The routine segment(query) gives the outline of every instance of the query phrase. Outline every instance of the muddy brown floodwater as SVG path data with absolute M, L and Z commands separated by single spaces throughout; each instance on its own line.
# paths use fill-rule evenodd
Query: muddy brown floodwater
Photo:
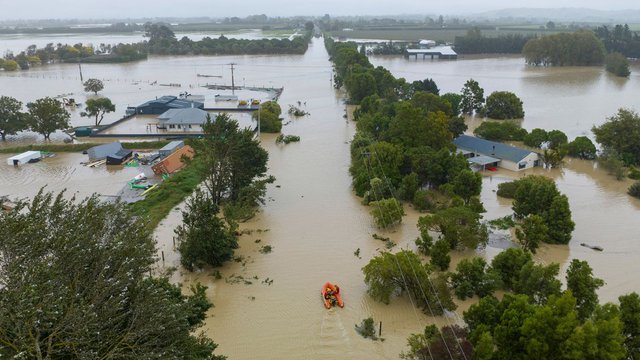
M 270 154 L 269 173 L 278 179 L 267 191 L 267 202 L 258 216 L 241 226 L 252 233 L 240 236 L 239 259 L 220 268 L 222 279 L 215 280 L 212 269 L 191 274 L 181 269 L 172 242 L 174 228 L 182 222 L 178 207 L 157 228 L 158 254 L 166 257 L 157 264 L 161 270 L 176 269 L 171 278 L 186 288 L 196 280 L 210 287 L 207 294 L 216 306 L 210 310 L 203 330 L 221 345 L 218 352 L 234 359 L 319 359 L 323 358 L 396 359 L 405 346 L 407 335 L 420 331 L 428 324 L 444 325 L 455 322 L 474 300 L 461 303 L 457 312 L 446 317 L 430 317 L 415 309 L 407 297 L 393 299 L 389 305 L 375 302 L 367 295 L 361 268 L 385 246 L 370 236 L 375 233 L 392 238 L 398 248 L 415 248 L 417 213 L 407 207 L 403 224 L 391 232 L 377 231 L 368 210 L 351 191 L 349 172 L 349 143 L 355 131 L 355 124 L 345 118 L 344 94 L 331 88 L 331 65 L 321 39 L 314 39 L 306 55 L 294 56 L 154 57 L 139 63 L 111 65 L 83 65 L 84 76 L 106 79 L 104 95 L 112 98 L 119 108 L 105 123 L 119 118 L 127 105 L 142 103 L 152 97 L 177 93 L 186 90 L 194 94 L 213 95 L 210 91 L 197 87 L 207 81 L 196 77 L 196 73 L 223 74 L 220 83 L 231 82 L 222 65 L 237 62 L 236 79 L 248 85 L 286 87 L 279 104 L 285 109 L 298 101 L 311 115 L 299 119 L 285 118 L 284 134 L 300 135 L 302 142 L 276 146 L 274 135 L 262 134 L 261 141 Z M 570 138 L 587 133 L 593 124 L 601 124 L 621 106 L 637 108 L 640 84 L 637 67 L 629 80 L 615 79 L 598 68 L 532 69 L 524 66 L 521 58 L 467 58 L 452 62 L 408 61 L 402 58 L 372 58 L 373 62 L 411 80 L 433 77 L 444 92 L 458 91 L 469 77 L 476 78 L 487 91 L 512 90 L 523 99 L 527 116 L 522 125 L 527 128 L 541 127 L 565 131 Z M 568 195 L 576 228 L 569 246 L 543 246 L 536 257 L 539 262 L 560 262 L 562 278 L 571 258 L 588 259 L 596 275 L 607 282 L 599 293 L 604 301 L 613 301 L 621 294 L 639 289 L 635 274 L 640 268 L 636 259 L 640 250 L 636 226 L 640 210 L 640 202 L 625 194 L 630 181 L 618 182 L 591 162 L 569 159 L 561 170 L 534 169 L 520 174 L 506 171 L 485 172 L 481 197 L 487 210 L 485 220 L 511 214 L 510 201 L 496 197 L 497 184 L 532 172 L 555 178 L 561 191 Z M 75 65 L 58 64 L 13 74 L 0 73 L 1 91 L 24 102 L 47 95 L 71 93 L 82 102 L 91 96 L 82 92 Z M 19 174 L 0 163 L 0 194 L 10 191 L 16 196 L 32 196 L 35 188 L 46 182 L 90 192 L 92 173 L 76 177 L 64 175 L 72 163 L 85 159 L 78 154 L 60 156 L 50 172 L 59 173 L 59 181 L 34 167 Z M 346 308 L 327 310 L 322 305 L 320 287 L 326 280 L 340 284 Z M 383 323 L 382 343 L 363 339 L 354 330 L 354 325 L 370 316 Z M 490 258 L 512 243 L 495 234 L 488 247 L 475 254 Z M 96 184 L 114 183 L 118 189 L 132 174 L 97 171 L 96 176 L 110 175 Z M 10 144 L 40 141 L 36 135 L 12 136 Z M 603 246 L 605 252 L 596 252 L 579 246 L 581 242 Z M 151 85 L 155 81 L 162 83 L 182 83 L 179 89 Z M 453 266 L 464 256 L 472 256 L 474 252 L 454 253 Z M 77 125 L 89 122 L 75 112 L 72 121 Z M 265 244 L 274 247 L 272 252 L 264 255 L 259 251 Z M 359 248 L 360 258 L 353 255 Z

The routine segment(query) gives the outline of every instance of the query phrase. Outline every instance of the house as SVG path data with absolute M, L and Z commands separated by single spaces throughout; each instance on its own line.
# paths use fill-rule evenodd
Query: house
M 42 156 L 40 151 L 28 151 L 17 155 L 16 155 L 7 159 L 7 164 L 17 166 L 26 164 L 30 162 L 40 161 L 39 160 Z
M 123 148 L 120 142 L 113 142 L 113 143 L 95 146 L 87 150 L 87 153 L 90 161 L 94 161 L 106 159 L 108 156 L 113 155 L 119 152 Z
M 426 40 L 422 39 L 424 40 L 420 40 L 418 44 L 419 48 L 424 49 L 428 49 L 432 47 L 436 46 L 436 42 L 432 40 Z
M 169 131 L 188 132 L 202 132 L 202 126 L 206 121 L 209 114 L 208 112 L 198 108 L 186 108 L 182 109 L 170 109 L 158 116 L 158 129 L 165 129 Z
M 184 141 L 178 140 L 177 141 L 173 141 L 166 145 L 158 151 L 161 158 L 165 158 L 180 148 L 184 147 Z
M 185 165 L 182 160 L 182 156 L 185 156 L 189 158 L 193 158 L 194 154 L 194 150 L 189 146 L 187 145 L 180 148 L 168 156 L 158 163 L 151 167 L 154 173 L 158 175 L 165 174 L 170 174 L 180 169 Z
M 188 100 L 179 98 L 175 96 L 163 96 L 147 102 L 136 107 L 131 107 L 127 109 L 127 114 L 142 114 L 159 115 L 171 109 L 180 109 L 193 108 L 204 109 L 204 103 L 202 102 Z
M 539 153 L 515 147 L 498 142 L 491 141 L 467 135 L 462 135 L 452 141 L 461 153 L 465 156 L 471 164 L 480 169 L 484 169 L 488 167 L 499 167 L 513 171 L 518 171 L 527 169 L 540 165 Z

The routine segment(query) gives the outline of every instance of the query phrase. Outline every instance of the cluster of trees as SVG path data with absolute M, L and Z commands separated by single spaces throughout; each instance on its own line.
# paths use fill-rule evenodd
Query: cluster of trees
M 268 101 L 261 104 L 259 110 L 252 114 L 252 118 L 257 121 L 259 118 L 260 131 L 270 133 L 277 133 L 281 131 L 282 125 L 282 120 L 283 120 L 280 116 L 282 112 L 280 105 L 274 101 Z
M 599 126 L 593 126 L 592 131 L 595 135 L 596 142 L 600 144 L 605 152 L 615 151 L 617 154 L 626 165 L 640 165 L 640 116 L 635 112 L 629 109 L 620 108 L 616 115 L 609 117 L 605 123 Z
M 496 91 L 492 93 L 485 99 L 484 94 L 484 90 L 476 80 L 469 79 L 464 85 L 461 91 L 460 110 L 464 113 L 471 115 L 474 113 L 494 119 L 515 119 L 524 117 L 523 103 L 515 94 L 507 91 Z
M 495 37 L 489 37 L 483 36 L 479 28 L 476 27 L 468 30 L 466 36 L 456 36 L 454 41 L 456 53 L 465 54 L 487 54 L 494 53 L 505 54 L 509 53 L 514 54 L 521 54 L 524 46 L 529 40 L 536 38 L 536 36 L 532 35 L 511 34 Z
M 516 233 L 518 239 L 522 246 L 533 253 L 541 241 L 554 244 L 566 244 L 570 241 L 575 225 L 571 219 L 571 213 L 567 197 L 559 192 L 553 180 L 543 176 L 530 175 L 523 178 L 499 185 L 498 196 L 514 199 L 512 208 L 519 227 Z
M 253 216 L 258 206 L 263 203 L 267 185 L 275 180 L 271 177 L 266 177 L 268 154 L 254 137 L 251 129 L 240 129 L 237 121 L 231 119 L 228 114 L 220 114 L 212 121 L 209 117 L 203 127 L 204 135 L 202 139 L 194 140 L 192 144 L 196 150 L 197 161 L 194 160 L 205 180 L 203 190 L 197 190 L 187 202 L 187 207 L 183 214 L 183 223 L 175 231 L 178 241 L 178 250 L 181 255 L 181 264 L 190 271 L 208 266 L 219 266 L 233 257 L 234 249 L 238 247 L 235 231 L 237 227 L 237 221 L 243 221 Z M 224 205 L 224 216 L 220 217 L 220 210 Z
M 309 23 L 305 26 L 304 35 L 296 37 L 292 40 L 286 39 L 261 39 L 257 40 L 235 39 L 229 39 L 223 35 L 216 39 L 208 37 L 206 37 L 199 41 L 194 41 L 186 37 L 182 37 L 179 41 L 176 37 L 173 31 L 166 25 L 161 23 L 153 24 L 150 23 L 145 25 L 145 37 L 149 38 L 146 42 L 136 44 L 151 54 L 169 55 L 184 55 L 191 54 L 195 55 L 252 54 L 304 54 L 308 47 L 308 43 L 312 34 L 313 27 L 313 23 Z
M 579 31 L 572 33 L 561 33 L 545 36 L 538 39 L 531 39 L 525 45 L 522 52 L 527 63 L 531 65 L 541 66 L 579 66 L 600 65 L 604 62 L 605 54 L 605 49 L 601 40 L 597 38 L 592 31 Z
M 616 52 L 620 53 L 626 57 L 635 58 L 640 58 L 640 33 L 636 32 L 632 32 L 627 24 L 623 25 L 619 24 L 610 29 L 606 26 L 597 27 L 594 31 L 597 37 L 601 39 L 606 49 L 610 53 Z
M 165 276 L 153 277 L 156 252 L 151 231 L 140 221 L 131 215 L 123 203 L 104 203 L 95 196 L 81 201 L 67 200 L 63 192 L 57 195 L 41 192 L 29 203 L 21 203 L 12 212 L 0 212 L 0 281 L 3 285 L 0 289 L 0 356 L 10 358 L 176 358 L 225 359 L 212 353 L 218 346 L 199 330 L 212 304 L 207 300 L 204 286 L 197 284 L 191 286 L 191 295 L 184 295 L 179 287 L 171 284 Z
M 628 77 L 630 74 L 629 63 L 626 57 L 620 53 L 615 52 L 608 54 L 605 58 L 605 69 L 609 72 L 621 77 Z
M 21 131 L 30 130 L 43 135 L 47 141 L 51 134 L 58 130 L 66 129 L 70 127 L 69 121 L 70 115 L 61 102 L 55 99 L 48 97 L 39 99 L 26 105 L 28 112 L 23 112 L 22 102 L 12 97 L 2 96 L 0 99 L 0 135 L 3 141 L 5 140 L 7 135 L 14 135 Z

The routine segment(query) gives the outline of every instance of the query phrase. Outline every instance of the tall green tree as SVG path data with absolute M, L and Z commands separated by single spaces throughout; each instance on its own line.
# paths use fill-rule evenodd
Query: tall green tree
M 462 98 L 460 106 L 462 112 L 468 114 L 473 114 L 474 111 L 478 112 L 483 109 L 485 100 L 484 97 L 484 90 L 480 87 L 478 82 L 470 78 L 464 85 L 461 92 Z
M 85 106 L 85 112 L 81 112 L 81 116 L 95 119 L 95 126 L 99 126 L 104 117 L 106 113 L 114 112 L 116 108 L 109 98 L 103 97 L 104 98 L 91 99 L 87 99 Z
M 554 198 L 549 209 L 544 216 L 548 229 L 548 243 L 568 244 L 571 239 L 571 234 L 575 228 L 575 224 L 571 218 L 571 211 L 569 205 L 568 198 L 564 195 L 559 195 Z
M 540 243 L 546 241 L 548 234 L 548 228 L 545 223 L 545 221 L 540 215 L 532 214 L 523 219 L 520 227 L 516 228 L 516 237 L 518 241 L 525 250 L 535 253 Z
M 218 217 L 219 207 L 213 201 L 208 194 L 197 188 L 193 195 L 187 202 L 187 207 L 182 213 L 183 223 L 174 230 L 178 240 L 178 250 L 181 256 L 180 262 L 187 270 L 201 269 L 205 266 L 220 266 L 225 262 L 232 259 L 235 250 L 238 246 L 237 239 L 226 224 Z
M 548 133 L 544 129 L 536 128 L 524 137 L 524 144 L 532 147 L 541 148 L 542 144 L 548 141 Z
M 375 300 L 388 304 L 393 294 L 399 291 L 408 293 L 422 307 L 424 312 L 429 311 L 429 305 L 435 314 L 442 314 L 443 310 L 454 310 L 456 306 L 451 297 L 448 287 L 444 278 L 432 275 L 429 267 L 421 262 L 419 257 L 411 251 L 404 250 L 395 254 L 386 252 L 375 257 L 362 269 L 365 276 L 364 280 L 368 287 L 367 293 Z M 442 304 L 443 308 L 438 305 L 438 301 Z
M 476 249 L 478 247 L 484 246 L 488 240 L 488 231 L 485 224 L 480 223 L 480 215 L 476 212 L 468 207 L 464 206 L 458 206 L 437 211 L 433 214 L 420 217 L 417 225 L 423 238 L 430 239 L 429 231 L 435 231 L 440 233 L 440 237 L 448 243 L 451 249 L 462 248 Z
M 609 148 L 615 150 L 622 158 L 626 164 L 640 164 L 640 116 L 635 112 L 631 110 L 621 108 L 616 115 L 608 118 L 606 122 L 598 127 L 593 126 L 592 131 L 595 135 L 596 141 L 604 148 Z
M 464 200 L 465 204 L 469 204 L 471 198 L 475 196 L 479 196 L 481 191 L 482 185 L 482 177 L 479 173 L 468 170 L 463 170 L 455 177 L 452 182 L 453 188 L 453 192 Z
M 482 297 L 493 294 L 493 292 L 501 286 L 500 279 L 496 273 L 492 271 L 488 271 L 489 269 L 486 262 L 483 258 L 475 257 L 469 259 L 467 258 L 460 261 L 456 268 L 456 272 L 451 274 L 451 284 L 454 289 L 456 295 L 459 299 L 464 300 L 468 297 L 475 295 Z
M 195 285 L 191 296 L 182 295 L 180 289 L 163 278 L 149 277 L 155 267 L 156 250 L 151 232 L 142 221 L 131 216 L 123 203 L 105 203 L 96 196 L 81 201 L 67 200 L 65 195 L 39 192 L 30 203 L 22 203 L 12 212 L 0 214 L 0 344 L 1 357 L 38 359 L 103 358 L 180 358 L 223 359 L 212 354 L 217 345 L 198 330 L 209 306 L 203 286 Z
M 531 253 L 519 248 L 510 248 L 501 252 L 495 256 L 491 263 L 492 272 L 493 270 L 498 274 L 505 289 L 509 290 L 513 290 L 520 274 L 520 271 L 527 263 L 532 262 L 532 257 Z
M 380 228 L 386 228 L 400 223 L 404 214 L 401 203 L 394 198 L 390 199 L 383 199 L 376 201 L 370 202 L 369 205 L 372 209 L 371 212 L 374 218 L 376 225 Z
M 620 316 L 623 326 L 622 331 L 625 339 L 624 342 L 628 357 L 633 359 L 640 358 L 640 296 L 635 292 L 619 297 L 620 307 Z
M 523 103 L 514 93 L 503 91 L 496 91 L 489 95 L 486 100 L 486 112 L 488 117 L 494 119 L 520 119 L 524 117 Z
M 104 84 L 101 80 L 93 78 L 89 78 L 91 79 L 86 80 L 83 84 L 85 92 L 93 92 L 96 96 L 98 92 L 103 90 L 104 88 Z
M 566 277 L 567 287 L 572 293 L 576 300 L 576 304 L 578 315 L 581 320 L 585 320 L 591 316 L 598 305 L 598 299 L 597 290 L 604 285 L 604 280 L 594 277 L 592 269 L 587 262 L 573 259 L 567 271 Z
M 203 139 L 193 142 L 198 154 L 203 160 L 203 169 L 206 179 L 204 183 L 210 197 L 215 204 L 221 204 L 225 199 L 237 200 L 240 194 L 241 189 L 251 185 L 254 180 L 258 180 L 266 175 L 268 154 L 260 145 L 259 141 L 254 139 L 251 129 L 240 129 L 237 121 L 231 119 L 228 114 L 219 114 L 213 122 L 209 117 L 203 127 L 204 135 Z
M 27 129 L 28 125 L 26 119 L 26 114 L 22 112 L 22 103 L 14 98 L 5 96 L 0 96 L 0 136 L 2 141 L 5 141 L 7 135 L 14 135 L 23 130 Z
M 514 285 L 514 291 L 519 294 L 528 295 L 532 302 L 538 304 L 545 304 L 552 295 L 559 295 L 561 291 L 561 284 L 557 277 L 559 270 L 559 265 L 554 263 L 547 266 L 535 264 L 531 261 L 526 263 L 520 270 L 518 278 Z
M 444 271 L 448 269 L 450 264 L 451 258 L 449 254 L 450 249 L 450 245 L 446 240 L 440 239 L 431 247 L 430 252 L 431 257 L 430 261 L 431 265 L 440 270 L 440 271 Z
M 592 141 L 588 137 L 584 136 L 580 136 L 571 141 L 567 146 L 568 155 L 582 159 L 592 160 L 596 158 L 596 148 Z
M 46 97 L 27 104 L 28 112 L 28 118 L 29 128 L 33 131 L 42 134 L 47 141 L 53 132 L 69 128 L 70 124 L 69 123 L 70 115 L 68 111 L 64 109 L 61 102 L 55 99 L 48 97 Z

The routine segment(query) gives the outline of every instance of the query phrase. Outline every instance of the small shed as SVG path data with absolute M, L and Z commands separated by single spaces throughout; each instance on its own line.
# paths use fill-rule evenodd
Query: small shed
M 131 158 L 133 153 L 132 150 L 124 149 L 120 149 L 117 153 L 109 155 L 106 158 L 106 165 L 120 165 L 130 158 Z
M 193 158 L 194 154 L 194 150 L 190 146 L 186 145 L 178 149 L 158 163 L 152 167 L 153 172 L 158 175 L 165 174 L 170 174 L 182 168 L 185 165 L 182 161 L 182 157 L 183 155 L 189 158 Z
M 40 159 L 41 157 L 41 152 L 39 151 L 29 151 L 16 155 L 7 159 L 7 164 L 16 166 L 26 164 L 33 160 L 34 161 L 38 161 L 34 159 Z
M 181 141 L 173 141 L 166 145 L 162 148 L 159 151 L 159 153 L 161 158 L 165 158 L 177 150 L 183 147 L 184 145 L 184 141 L 179 140 Z
M 94 161 L 106 159 L 107 156 L 116 154 L 123 148 L 120 142 L 116 142 L 108 144 L 100 145 L 91 148 L 87 150 L 87 152 L 90 161 Z

